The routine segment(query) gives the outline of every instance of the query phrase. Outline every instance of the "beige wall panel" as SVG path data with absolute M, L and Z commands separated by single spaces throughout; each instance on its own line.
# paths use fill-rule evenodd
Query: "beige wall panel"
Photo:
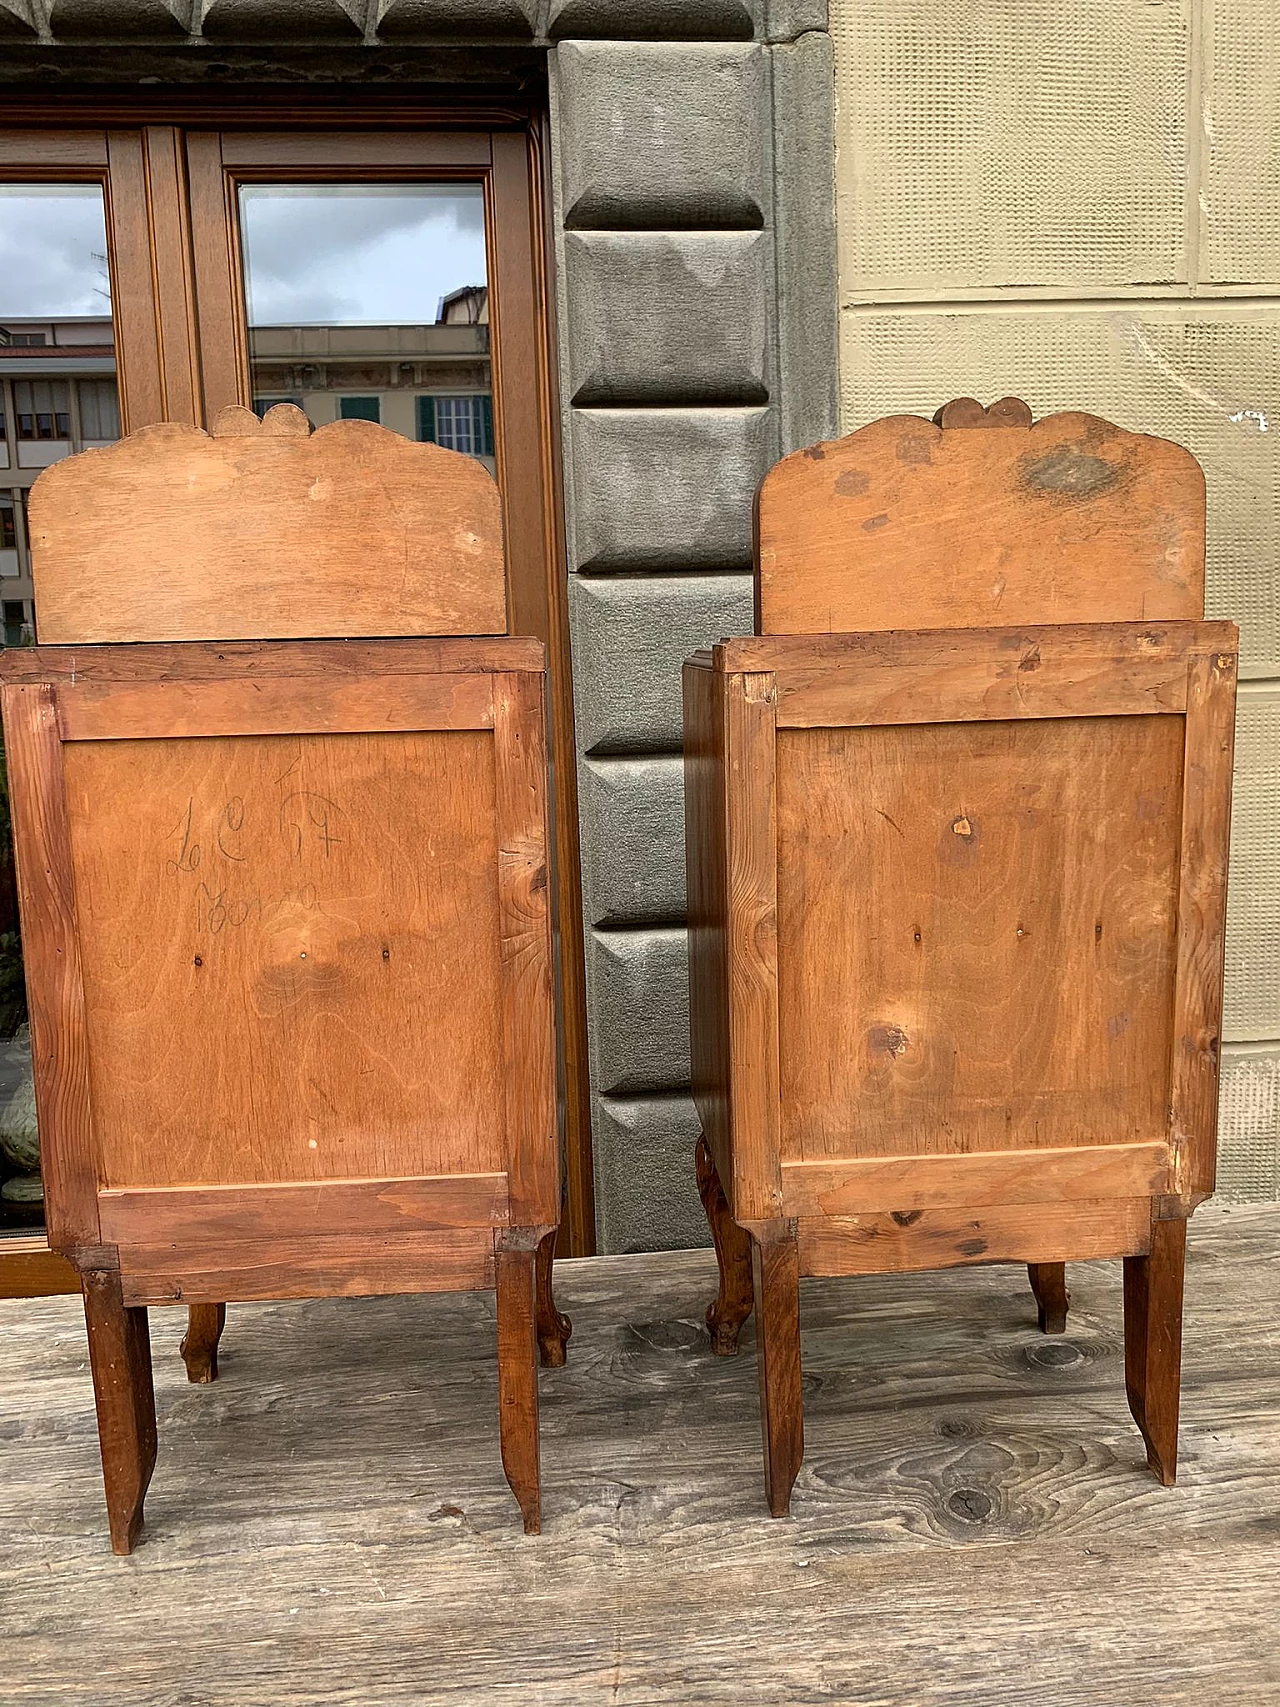
M 1206 283 L 1273 285 L 1280 281 L 1280 11 L 1275 0 L 1205 0 L 1203 114 L 1200 272 Z
M 1025 397 L 1036 416 L 1064 409 L 1087 409 L 1135 430 L 1158 433 L 1190 447 L 1206 468 L 1209 506 L 1208 614 L 1233 617 L 1242 628 L 1242 674 L 1248 677 L 1280 677 L 1280 307 L 1236 308 L 1219 303 L 1126 309 L 979 309 L 950 312 L 846 310 L 842 317 L 842 425 L 845 432 L 883 415 L 906 411 L 930 416 L 944 400 L 969 393 L 986 402 L 1010 393 Z
M 920 0 L 832 0 L 830 15 L 836 62 L 838 211 L 842 299 L 890 290 L 940 294 L 984 286 L 1037 285 L 1100 286 L 1182 281 L 1186 275 L 1189 0 Z
M 1269 1201 L 1280 1197 L 1280 1045 L 1263 1047 L 1237 1047 L 1224 1050 L 1221 1075 L 1219 1150 L 1217 1184 L 1219 1197 L 1229 1201 Z
M 1280 1040 L 1280 684 L 1242 684 L 1238 704 L 1227 944 L 1224 1038 L 1229 1041 Z

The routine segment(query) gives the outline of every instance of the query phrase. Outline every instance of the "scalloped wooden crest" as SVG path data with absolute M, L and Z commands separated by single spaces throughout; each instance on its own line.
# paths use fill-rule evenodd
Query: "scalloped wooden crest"
M 219 412 L 209 433 L 176 423 L 147 426 L 105 449 L 82 452 L 45 470 L 33 487 L 30 505 L 32 560 L 40 641 L 51 644 L 261 638 L 499 635 L 507 632 L 501 503 L 495 482 L 479 461 L 435 445 L 414 443 L 372 422 L 343 420 L 313 430 L 301 409 L 282 403 L 259 420 L 252 410 L 234 405 Z
M 883 418 L 843 438 L 808 447 L 783 459 L 764 477 L 756 506 L 756 629 L 763 634 L 879 631 L 890 629 L 1201 618 L 1204 600 L 1205 502 L 1203 473 L 1192 454 L 1169 441 L 1127 431 L 1094 415 L 1064 412 L 1033 423 L 1031 409 L 1018 398 L 1004 398 L 986 408 L 972 398 L 958 398 L 942 407 L 931 421 L 908 415 Z

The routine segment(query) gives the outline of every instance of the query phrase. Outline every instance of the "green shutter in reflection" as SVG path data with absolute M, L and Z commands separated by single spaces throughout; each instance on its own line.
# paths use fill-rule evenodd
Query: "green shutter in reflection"
M 376 396 L 349 396 L 339 398 L 338 404 L 339 419 L 354 419 L 370 421 L 374 423 L 380 423 L 380 399 Z
M 418 438 L 420 442 L 436 442 L 435 399 L 430 396 L 419 396 L 417 400 L 418 426 Z
M 481 414 L 481 454 L 492 457 L 495 453 L 494 445 L 492 397 L 487 394 L 480 398 Z

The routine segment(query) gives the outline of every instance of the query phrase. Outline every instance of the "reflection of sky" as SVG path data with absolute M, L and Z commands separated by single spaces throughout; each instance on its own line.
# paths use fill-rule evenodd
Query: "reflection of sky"
M 110 308 L 102 193 L 98 185 L 0 185 L 0 316 L 106 315 Z
M 402 184 L 353 186 L 244 186 L 240 192 L 249 325 L 350 324 L 423 324 L 435 322 L 440 297 L 463 286 L 486 283 L 482 190 L 479 185 Z

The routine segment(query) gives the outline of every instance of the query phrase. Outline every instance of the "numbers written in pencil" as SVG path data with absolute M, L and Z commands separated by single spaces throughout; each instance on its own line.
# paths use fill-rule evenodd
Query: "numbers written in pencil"
M 171 835 L 170 845 L 177 848 L 165 861 L 168 875 L 195 874 L 215 853 L 235 863 L 248 863 L 246 844 L 259 826 L 249 824 L 245 800 L 236 794 L 205 819 L 192 796 Z M 308 853 L 318 853 L 327 861 L 348 838 L 346 817 L 341 808 L 326 796 L 310 791 L 293 791 L 283 799 L 276 814 L 275 834 L 294 860 L 303 860 Z
M 293 790 L 273 809 L 255 811 L 239 794 L 205 809 L 191 796 L 167 839 L 169 851 L 163 866 L 168 877 L 196 879 L 193 897 L 199 930 L 214 935 L 253 922 L 265 924 L 293 911 L 311 912 L 321 905 L 315 881 L 264 885 L 254 881 L 254 868 L 261 864 L 280 876 L 281 851 L 287 863 L 315 869 L 316 860 L 325 865 L 350 837 L 350 825 L 340 806 L 326 796 L 308 790 Z

